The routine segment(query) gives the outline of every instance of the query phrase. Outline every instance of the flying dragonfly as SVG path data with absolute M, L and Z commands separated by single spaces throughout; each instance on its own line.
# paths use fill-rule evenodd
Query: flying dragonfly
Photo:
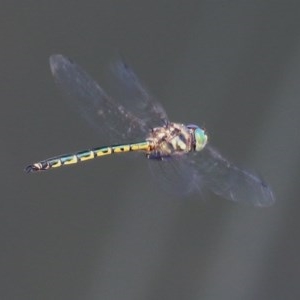
M 148 160 L 151 171 L 158 182 L 167 190 L 183 195 L 195 192 L 201 193 L 203 189 L 207 188 L 217 195 L 229 200 L 247 203 L 257 206 L 268 206 L 274 203 L 274 196 L 270 187 L 259 177 L 243 169 L 236 166 L 223 157 L 218 151 L 208 144 L 208 134 L 203 128 L 193 124 L 186 125 L 169 121 L 164 108 L 151 96 L 130 67 L 122 61 L 118 61 L 113 64 L 111 69 L 118 93 L 117 100 L 109 95 L 78 65 L 62 55 L 58 54 L 50 56 L 50 68 L 55 80 L 71 101 L 71 106 L 77 106 L 87 121 L 98 130 L 99 137 L 110 140 L 112 144 L 108 146 L 94 148 L 70 154 L 61 155 L 34 163 L 24 168 L 27 173 L 47 170 L 117 153 L 134 152 L 143 152 Z

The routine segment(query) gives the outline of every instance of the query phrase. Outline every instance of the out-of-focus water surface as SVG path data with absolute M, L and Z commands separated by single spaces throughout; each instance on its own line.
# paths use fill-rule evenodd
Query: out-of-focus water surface
M 300 108 L 300 5 L 295 3 L 250 1 L 188 1 L 184 3 L 168 1 L 57 2 L 4 3 L 1 12 L 1 111 L 1 207 L 0 211 L 1 261 L 1 299 L 238 299 L 297 299 L 299 295 L 298 281 L 300 270 L 298 255 L 300 248 L 299 229 L 299 155 L 300 141 L 298 132 Z M 261 174 L 274 189 L 276 203 L 273 207 L 261 209 L 234 203 L 209 195 L 204 200 L 194 195 L 182 200 L 174 199 L 157 188 L 143 157 L 110 156 L 84 164 L 40 174 L 25 175 L 22 169 L 29 163 L 58 154 L 105 145 L 78 114 L 69 108 L 55 85 L 48 66 L 48 57 L 54 53 L 63 53 L 77 62 L 105 87 L 111 86 L 105 75 L 107 66 L 117 54 L 123 56 L 163 105 L 172 121 L 202 125 L 208 131 L 211 143 L 230 159 Z

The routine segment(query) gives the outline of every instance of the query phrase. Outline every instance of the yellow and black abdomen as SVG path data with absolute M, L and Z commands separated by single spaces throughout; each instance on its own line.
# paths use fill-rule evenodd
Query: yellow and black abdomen
M 72 154 L 68 154 L 59 156 L 41 161 L 28 166 L 25 169 L 26 172 L 31 172 L 48 170 L 54 168 L 60 167 L 66 165 L 74 164 L 99 157 L 116 153 L 121 153 L 135 151 L 142 151 L 149 152 L 151 148 L 150 143 L 146 141 L 146 142 L 135 143 L 133 144 L 117 145 L 105 147 L 100 147 L 82 151 Z

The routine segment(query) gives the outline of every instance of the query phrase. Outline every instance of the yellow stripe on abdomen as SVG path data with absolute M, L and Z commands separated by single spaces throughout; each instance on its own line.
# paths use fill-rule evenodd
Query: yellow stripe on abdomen
M 77 155 L 71 155 L 69 156 L 68 156 L 61 158 L 61 163 L 64 165 L 74 164 L 78 162 L 78 159 Z
M 57 168 L 66 165 L 75 164 L 79 162 L 94 159 L 94 158 L 112 154 L 115 153 L 123 153 L 133 151 L 143 151 L 148 152 L 152 149 L 150 143 L 146 141 L 147 142 L 136 143 L 134 144 L 116 145 L 109 147 L 101 147 L 83 151 L 73 154 L 63 155 L 53 158 L 48 159 L 28 166 L 26 169 L 27 172 L 32 172 L 46 170 L 53 168 Z
M 112 148 L 110 147 L 100 147 L 102 148 L 97 148 L 93 149 L 93 150 L 95 154 L 95 156 L 99 157 L 101 156 L 108 155 L 112 154 Z
M 112 149 L 113 153 L 119 153 L 132 151 L 131 148 L 131 146 L 129 145 L 119 145 L 117 146 L 113 146 Z

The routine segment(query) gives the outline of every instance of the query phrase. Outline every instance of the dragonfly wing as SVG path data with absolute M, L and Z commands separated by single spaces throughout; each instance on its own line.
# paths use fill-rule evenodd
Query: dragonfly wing
M 257 206 L 268 206 L 273 204 L 275 200 L 272 190 L 261 178 L 245 170 L 236 167 L 220 155 L 215 149 L 210 146 L 208 146 L 199 153 L 192 153 L 189 158 L 188 162 L 198 173 L 198 177 L 202 184 L 210 189 L 214 193 L 232 201 L 248 203 Z
M 201 192 L 201 185 L 199 185 L 199 181 L 198 174 L 192 165 L 187 163 L 187 159 L 186 155 L 182 156 L 180 155 L 174 156 L 161 160 L 153 159 L 149 159 L 149 166 L 152 174 L 155 180 L 162 189 L 166 192 L 172 195 L 177 196 L 184 196 L 189 194 L 195 190 L 195 187 L 197 187 L 198 191 Z
M 151 96 L 135 74 L 134 72 L 127 64 L 120 60 L 111 65 L 111 69 L 113 76 L 113 81 L 117 84 L 113 87 L 112 92 L 116 94 L 116 99 L 129 111 L 134 115 L 143 120 L 149 128 L 160 126 L 166 123 L 167 117 L 165 111 L 161 105 Z
M 126 110 L 126 108 L 109 97 L 105 92 L 80 66 L 61 55 L 52 55 L 50 58 L 50 67 L 53 75 L 57 83 L 66 94 L 71 101 L 71 106 L 77 106 L 86 120 L 102 134 L 104 138 L 110 137 L 110 141 L 114 142 L 127 141 L 134 141 L 140 138 L 144 138 L 148 128 L 147 123 L 142 119 Z

